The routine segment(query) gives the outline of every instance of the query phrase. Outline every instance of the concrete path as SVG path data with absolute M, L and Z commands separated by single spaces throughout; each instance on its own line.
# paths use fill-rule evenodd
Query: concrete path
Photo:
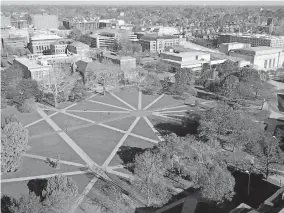
M 75 112 L 90 113 L 130 113 L 127 111 L 100 111 L 86 110 L 66 110 L 69 112 Z
M 76 144 L 65 132 L 59 132 L 58 135 L 74 150 L 88 165 L 89 166 L 95 165 L 98 167 L 100 166 L 98 165 L 85 153 L 83 149 Z M 62 129 L 49 117 L 40 109 L 37 109 L 37 111 L 51 127 L 56 131 L 58 131 Z
M 78 167 L 85 167 L 87 166 L 79 163 L 77 163 L 68 161 L 60 160 L 59 162 L 60 164 L 64 164 Z M 47 157 L 40 156 L 31 154 L 24 154 L 25 157 L 27 157 L 41 160 L 46 161 L 46 159 Z M 53 158 L 49 158 L 53 161 L 58 160 L 54 158 Z
M 136 108 L 135 108 L 131 105 L 125 101 L 121 99 L 121 98 L 117 96 L 113 93 L 111 92 L 107 92 L 110 94 L 118 100 L 126 105 L 133 110 L 136 110 Z
M 99 179 L 96 177 L 94 177 L 89 183 L 82 193 L 83 194 L 80 194 L 74 203 L 69 210 L 68 213 L 74 213 L 77 209 L 80 204 L 81 204 L 85 197 L 90 191 L 93 187 L 97 181 Z
M 142 109 L 142 91 L 139 90 L 138 97 L 138 108 L 139 110 Z
M 16 182 L 29 180 L 36 179 L 43 179 L 52 177 L 58 175 L 64 175 L 69 176 L 73 175 L 84 174 L 88 173 L 88 171 L 77 171 L 73 172 L 59 173 L 50 174 L 46 175 L 35 176 L 25 177 L 18 178 L 2 179 L 1 182 L 2 183 Z
M 124 142 L 135 126 L 140 119 L 142 117 L 137 117 L 133 123 L 131 125 L 127 131 L 124 135 L 120 140 L 116 146 L 113 150 L 112 152 L 105 162 L 104 162 L 102 167 L 105 168 L 107 167 L 110 162 L 117 152 L 119 148 Z
M 118 176 L 120 176 L 129 180 L 132 180 L 133 178 L 133 176 L 132 175 L 128 175 L 128 174 L 116 171 L 108 167 L 107 166 L 106 172 L 117 175 Z
M 163 94 L 161 95 L 160 96 L 150 103 L 145 107 L 144 106 L 144 110 L 146 110 L 158 101 L 166 94 Z
M 114 105 L 101 102 L 92 100 L 88 100 L 89 102 L 96 103 L 102 105 L 109 106 L 114 108 L 123 109 L 121 110 L 131 111 L 131 110 L 126 108 Z

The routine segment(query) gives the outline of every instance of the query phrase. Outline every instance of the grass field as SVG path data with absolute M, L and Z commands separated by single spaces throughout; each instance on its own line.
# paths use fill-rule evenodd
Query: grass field
M 138 90 L 134 88 L 128 88 L 130 89 L 121 90 L 113 93 L 116 95 L 132 106 L 137 109 L 138 107 Z
M 27 130 L 28 128 L 29 135 L 30 137 L 42 134 L 54 132 L 54 130 L 49 126 L 47 122 L 43 120 L 36 124 L 28 127 Z
M 55 114 L 57 115 L 52 116 L 52 120 L 62 129 L 65 130 L 67 126 L 67 131 L 69 127 L 70 128 L 83 125 L 89 124 L 89 122 L 76 118 L 70 116 L 62 113 Z
M 128 116 L 128 113 L 115 113 L 99 112 L 95 113 L 87 112 L 70 112 L 68 113 L 72 114 L 88 119 L 96 122 L 100 122 L 111 119 L 115 118 L 124 117 Z
M 135 127 L 132 131 L 132 133 L 134 133 L 151 139 L 158 140 L 159 140 L 157 136 L 146 122 L 142 117 L 138 122 Z

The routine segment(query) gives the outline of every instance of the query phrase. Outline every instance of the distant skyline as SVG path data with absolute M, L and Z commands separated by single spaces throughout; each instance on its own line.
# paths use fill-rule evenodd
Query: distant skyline
M 65 0 L 57 1 L 59 0 L 48 0 L 50 1 L 42 0 L 30 1 L 20 0 L 16 1 L 12 0 L 2 0 L 2 5 L 9 5 L 7 4 L 16 5 L 87 5 L 85 4 L 92 5 L 90 4 L 97 5 L 238 5 L 267 6 L 275 6 L 279 5 L 280 6 L 284 5 L 284 1 L 259 1 L 255 0 L 249 1 L 244 0 L 234 1 L 228 1 L 223 0 L 219 1 L 209 1 L 211 0 L 203 1 L 190 1 L 186 0 L 172 1 L 167 1 L 159 0 L 153 1 L 149 0 L 139 1 L 128 0 L 124 1 L 114 0 L 99 1 L 95 0 L 75 1 Z

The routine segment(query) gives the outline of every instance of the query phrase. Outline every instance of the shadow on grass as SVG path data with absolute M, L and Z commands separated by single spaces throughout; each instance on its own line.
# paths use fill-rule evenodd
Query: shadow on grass
M 122 161 L 124 162 L 122 163 L 126 166 L 125 168 L 132 172 L 133 172 L 134 168 L 133 169 L 133 165 L 135 158 L 135 156 L 140 154 L 144 152 L 146 149 L 139 148 L 137 147 L 125 146 L 121 146 L 118 152 L 117 153 Z

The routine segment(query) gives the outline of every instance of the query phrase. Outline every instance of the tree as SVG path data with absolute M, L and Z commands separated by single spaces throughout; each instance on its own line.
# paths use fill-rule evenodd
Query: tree
M 21 92 L 23 99 L 35 98 L 36 101 L 40 101 L 41 97 L 42 97 L 42 93 L 39 88 L 37 81 L 29 79 L 24 79 L 20 81 L 16 87 L 16 90 Z
M 9 207 L 10 211 L 9 213 L 28 213 L 26 212 L 33 213 L 46 213 L 44 205 L 43 207 L 40 201 L 40 198 L 38 197 L 33 193 L 29 193 L 29 195 L 25 196 L 21 196 L 18 200 L 13 203 L 12 204 L 10 208 Z
M 191 70 L 186 68 L 181 68 L 183 69 L 178 69 L 175 75 L 175 82 L 173 86 L 173 92 L 176 94 L 180 95 L 184 92 L 186 92 L 190 85 L 191 84 L 193 84 L 192 80 L 192 74 Z
M 75 28 L 74 27 L 68 36 L 68 38 L 78 41 L 79 41 L 82 35 L 83 35 L 81 31 L 79 29 Z
M 1 159 L 2 157 L 1 170 L 3 172 L 13 172 L 17 170 L 21 162 L 23 154 L 24 154 L 27 148 L 28 138 L 28 132 L 23 126 L 21 123 L 12 121 L 14 122 L 10 122 L 5 125 L 1 124 L 2 129 L 1 146 L 2 144 L 1 151 Z
M 134 178 L 132 181 L 133 186 L 139 191 L 147 207 L 153 206 L 157 207 L 161 206 L 167 202 L 171 196 L 171 192 L 167 185 L 166 180 L 164 177 L 165 168 L 162 157 L 159 153 L 154 153 L 150 151 L 147 151 L 135 157 L 134 170 Z
M 158 77 L 154 74 L 148 74 L 143 81 L 142 86 L 142 90 L 147 94 L 153 94 L 151 95 L 159 93 L 162 89 L 162 85 Z
M 85 96 L 85 88 L 82 82 L 81 81 L 77 81 L 71 91 L 69 95 L 69 96 L 68 100 L 72 102 L 82 100 Z
M 278 138 L 274 137 L 270 134 L 260 130 L 261 131 L 255 132 L 253 140 L 250 140 L 248 144 L 246 145 L 245 150 L 245 151 L 254 156 L 257 158 L 257 163 L 256 161 L 257 167 L 264 173 L 266 180 L 269 176 L 269 175 L 274 173 L 277 171 L 278 165 L 280 165 L 284 163 L 284 154 L 282 150 L 280 148 L 280 142 Z
M 42 202 L 44 206 L 48 206 L 48 209 L 53 212 L 65 212 L 75 200 L 76 197 L 78 193 L 78 189 L 76 185 L 76 182 L 71 178 L 67 176 L 61 175 L 57 175 L 48 179 L 46 188 L 44 189 L 42 193 L 43 197 L 43 201 Z

